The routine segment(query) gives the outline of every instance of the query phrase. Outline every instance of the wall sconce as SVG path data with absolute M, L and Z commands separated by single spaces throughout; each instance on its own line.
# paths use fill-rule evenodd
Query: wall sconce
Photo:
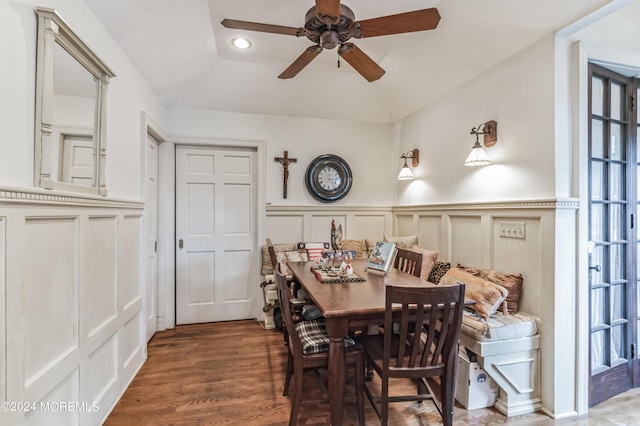
M 412 159 L 412 167 L 417 167 L 419 164 L 419 152 L 418 148 L 413 150 L 406 153 L 402 154 L 401 159 L 404 159 L 404 164 L 398 176 L 397 180 L 411 180 L 415 178 L 411 170 L 407 164 L 407 159 Z
M 484 137 L 483 143 L 485 147 L 492 147 L 497 141 L 497 121 L 492 120 L 471 129 L 470 134 L 476 135 L 476 141 L 465 162 L 465 166 L 482 166 L 491 164 L 491 160 L 479 142 L 479 135 L 483 135 Z

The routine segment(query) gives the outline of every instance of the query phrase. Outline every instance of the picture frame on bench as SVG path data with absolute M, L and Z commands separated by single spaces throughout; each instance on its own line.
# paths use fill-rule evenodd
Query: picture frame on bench
M 370 269 L 382 271 L 386 274 L 393 262 L 396 254 L 396 244 L 389 242 L 376 242 L 374 248 L 370 251 L 366 266 L 367 270 Z

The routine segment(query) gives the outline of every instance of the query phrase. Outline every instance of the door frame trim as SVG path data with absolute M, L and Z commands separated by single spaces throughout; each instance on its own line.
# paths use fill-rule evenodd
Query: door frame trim
M 259 255 L 257 251 L 259 246 L 258 241 L 264 240 L 264 231 L 266 211 L 265 206 L 266 178 L 266 140 L 247 140 L 204 138 L 194 138 L 169 135 L 168 141 L 172 148 L 171 162 L 165 161 L 166 171 L 163 167 L 159 170 L 161 174 L 159 179 L 161 183 L 171 179 L 171 191 L 165 193 L 165 197 L 171 197 L 171 215 L 167 220 L 167 224 L 171 231 L 170 237 L 167 241 L 166 246 L 167 254 L 163 256 L 163 260 L 167 266 L 167 274 L 169 270 L 168 265 L 171 265 L 171 285 L 166 287 L 165 302 L 166 313 L 165 320 L 166 329 L 173 329 L 176 325 L 176 282 L 175 278 L 176 268 L 176 241 L 175 237 L 176 225 L 175 213 L 176 191 L 175 185 L 176 177 L 175 151 L 178 146 L 187 146 L 217 148 L 246 148 L 255 149 L 256 153 L 255 171 L 256 175 L 256 220 L 254 265 L 255 275 L 259 276 L 260 268 Z M 256 303 L 255 318 L 259 317 L 258 307 L 261 303 Z M 165 185 L 161 185 L 163 193 L 167 189 Z M 257 289 L 260 282 L 256 282 Z M 261 294 L 256 291 L 256 295 Z M 166 205 L 162 204 L 164 209 Z
M 569 75 L 572 110 L 577 112 L 571 120 L 572 148 L 575 154 L 573 164 L 573 190 L 578 192 L 579 197 L 576 272 L 578 283 L 588 282 L 588 269 L 589 263 L 587 246 L 588 242 L 588 145 L 588 124 L 589 111 L 588 106 L 589 62 L 616 64 L 640 69 L 640 60 L 628 50 L 611 47 L 605 48 L 586 45 L 580 41 L 576 41 L 569 48 Z M 576 354 L 588 354 L 576 358 L 576 407 L 578 415 L 587 413 L 589 409 L 590 368 L 588 355 L 590 350 L 589 329 L 589 286 L 577 285 L 576 301 L 577 328 L 576 333 Z

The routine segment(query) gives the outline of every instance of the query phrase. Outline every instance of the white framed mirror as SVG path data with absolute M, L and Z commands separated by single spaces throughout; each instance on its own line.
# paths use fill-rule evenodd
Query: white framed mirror
M 54 9 L 37 7 L 38 22 L 37 53 L 34 185 L 41 188 L 86 193 L 107 196 L 105 176 L 106 154 L 106 108 L 107 90 L 110 80 L 115 74 L 71 29 Z

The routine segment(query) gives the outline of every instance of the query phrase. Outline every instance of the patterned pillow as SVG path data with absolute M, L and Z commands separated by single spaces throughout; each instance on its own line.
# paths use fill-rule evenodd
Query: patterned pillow
M 506 288 L 509 294 L 506 298 L 508 313 L 513 314 L 519 311 L 519 300 L 522 292 L 523 282 L 523 276 L 520 274 L 507 274 L 497 271 L 488 269 L 484 269 L 458 264 L 457 267 L 473 275 L 489 281 L 493 282 Z
M 428 280 L 428 279 L 435 264 L 438 256 L 438 252 L 425 249 L 415 245 L 410 250 L 423 254 L 422 263 L 422 267 L 420 275 L 420 279 Z
M 319 242 L 310 242 L 304 243 L 302 242 L 297 244 L 298 250 L 306 250 L 308 255 L 308 260 L 313 260 L 317 258 L 322 258 L 325 251 L 329 249 L 329 243 Z
M 302 321 L 296 324 L 295 328 L 301 340 L 303 350 L 303 354 L 307 355 L 311 354 L 324 352 L 328 351 L 330 342 L 327 332 L 326 326 L 326 322 L 324 318 L 319 318 L 319 319 L 308 321 Z M 345 348 L 347 348 L 355 345 L 355 341 L 347 335 L 344 340 Z
M 294 262 L 300 262 L 309 260 L 306 250 L 294 250 L 292 251 L 280 252 L 276 253 L 276 258 L 281 266 L 281 272 L 290 277 L 291 272 L 287 265 L 287 261 Z
M 428 281 L 435 284 L 439 284 L 442 278 L 450 268 L 450 262 L 444 262 L 436 261 L 430 274 L 429 275 Z
M 261 248 L 262 254 L 262 266 L 261 275 L 273 275 L 273 267 L 268 251 L 267 246 L 263 245 Z M 280 252 L 289 251 L 295 250 L 295 244 L 274 244 L 273 246 L 276 253 Z
M 488 281 L 457 268 L 452 268 L 441 278 L 440 285 L 450 285 L 460 283 L 466 284 L 465 295 L 465 299 L 470 299 L 475 301 L 474 305 L 468 307 L 477 313 L 486 320 L 498 310 L 508 295 L 508 291 L 503 287 L 490 281 Z
M 384 238 L 384 242 L 391 242 L 396 244 L 396 247 L 408 249 L 414 246 L 414 245 L 418 245 L 418 239 L 417 235 L 409 236 L 387 236 L 385 233 Z

